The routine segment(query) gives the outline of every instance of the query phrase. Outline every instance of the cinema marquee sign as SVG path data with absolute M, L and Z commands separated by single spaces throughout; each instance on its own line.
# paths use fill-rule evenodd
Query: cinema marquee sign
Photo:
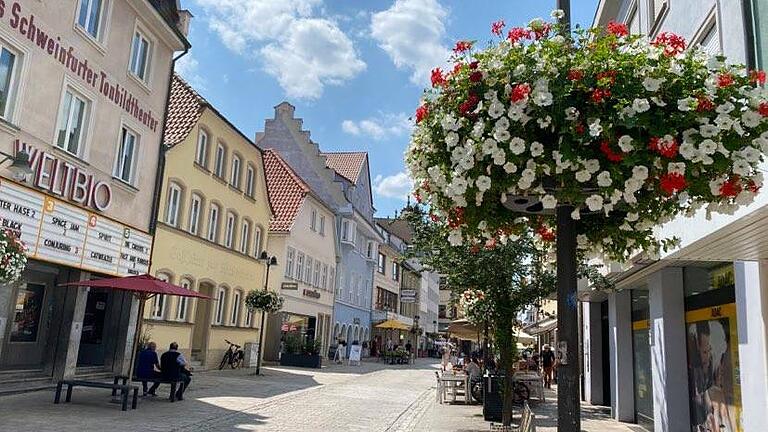
M 17 139 L 14 143 L 15 154 L 23 151 L 29 154 L 29 165 L 33 172 L 31 181 L 32 185 L 49 193 L 77 203 L 83 206 L 93 208 L 99 211 L 105 211 L 110 207 L 113 195 L 111 187 L 109 183 L 98 179 L 92 174 L 65 160 L 58 158 L 52 154 L 35 148 Z

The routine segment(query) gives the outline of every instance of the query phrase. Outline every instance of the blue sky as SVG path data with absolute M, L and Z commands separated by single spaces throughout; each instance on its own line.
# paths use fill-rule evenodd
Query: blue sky
M 473 39 L 483 42 L 490 39 L 490 23 L 503 18 L 509 26 L 521 25 L 535 17 L 548 17 L 556 1 L 516 0 L 182 0 L 182 6 L 194 14 L 190 37 L 194 49 L 178 64 L 178 70 L 190 83 L 249 137 L 262 130 L 265 119 L 273 117 L 273 107 L 285 99 L 297 107 L 296 112 L 323 151 L 369 151 L 377 215 L 387 216 L 403 206 L 409 186 L 402 157 L 408 143 L 411 116 L 427 83 L 429 70 L 445 61 L 456 40 Z M 585 26 L 592 22 L 598 0 L 572 0 L 573 22 Z

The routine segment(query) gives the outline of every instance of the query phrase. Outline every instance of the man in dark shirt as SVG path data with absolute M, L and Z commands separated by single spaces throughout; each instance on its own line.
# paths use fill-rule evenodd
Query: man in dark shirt
M 544 386 L 547 388 L 551 388 L 553 370 L 555 358 L 554 352 L 553 352 L 548 344 L 545 344 L 541 353 L 541 363 L 543 368 L 544 374 Z
M 149 395 L 156 396 L 155 392 L 160 383 L 156 381 L 148 391 L 147 386 L 148 381 L 152 381 L 160 377 L 159 376 L 160 364 L 156 350 L 156 344 L 153 342 L 149 342 L 144 350 L 139 353 L 136 370 L 136 376 L 141 380 L 143 389 L 143 395 L 145 396 Z
M 176 393 L 176 399 L 180 401 L 183 400 L 183 394 L 191 382 L 191 377 L 190 370 L 184 357 L 178 350 L 178 344 L 174 342 L 169 345 L 169 350 L 162 355 L 160 360 L 162 377 L 166 380 L 181 380 L 184 382 L 179 387 Z

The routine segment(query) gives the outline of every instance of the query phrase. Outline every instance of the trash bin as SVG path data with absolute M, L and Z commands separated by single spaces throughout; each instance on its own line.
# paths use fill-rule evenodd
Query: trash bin
M 251 368 L 257 367 L 258 349 L 258 342 L 246 342 L 243 347 L 244 355 L 244 361 L 242 367 Z
M 502 397 L 502 390 L 505 377 L 502 375 L 490 375 L 483 378 L 483 413 L 485 421 L 493 421 L 497 422 L 502 421 L 503 402 Z

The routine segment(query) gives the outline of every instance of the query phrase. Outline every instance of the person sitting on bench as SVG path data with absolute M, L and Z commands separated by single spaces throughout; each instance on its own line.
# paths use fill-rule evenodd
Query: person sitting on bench
M 160 383 L 157 381 L 160 377 L 160 363 L 156 349 L 156 342 L 149 342 L 144 350 L 140 351 L 137 363 L 136 374 L 137 378 L 142 381 L 143 395 L 157 396 L 155 392 Z M 148 381 L 154 381 L 153 385 L 148 389 L 147 387 Z
M 191 370 L 188 366 L 185 358 L 178 350 L 178 344 L 174 342 L 169 345 L 169 351 L 163 353 L 160 360 L 161 368 L 161 373 L 163 380 L 174 381 L 182 380 L 183 385 L 180 385 L 176 393 L 176 399 L 180 401 L 183 400 L 183 394 L 191 382 Z

